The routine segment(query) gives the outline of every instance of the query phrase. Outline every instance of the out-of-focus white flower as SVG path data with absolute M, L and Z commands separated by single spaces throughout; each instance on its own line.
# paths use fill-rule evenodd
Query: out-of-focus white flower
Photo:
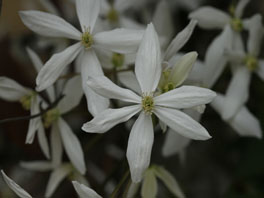
M 87 87 L 85 83 L 89 75 L 97 76 L 104 75 L 99 62 L 93 49 L 95 47 L 101 48 L 119 53 L 132 53 L 137 50 L 139 43 L 142 38 L 142 31 L 125 29 L 116 29 L 111 31 L 96 33 L 93 31 L 100 9 L 100 1 L 96 0 L 76 0 L 76 6 L 77 14 L 81 25 L 82 33 L 63 19 L 57 16 L 39 11 L 21 11 L 20 16 L 25 25 L 38 34 L 51 37 L 64 37 L 78 41 L 77 43 L 67 48 L 63 51 L 52 56 L 46 63 L 39 73 L 36 82 L 38 91 L 42 91 L 54 83 L 67 65 L 71 63 L 77 56 L 81 54 L 81 71 L 83 82 L 83 89 L 89 102 L 88 108 L 91 113 L 95 114 L 108 107 L 109 101 L 95 94 Z
M 177 109 L 189 108 L 208 103 L 215 97 L 215 93 L 210 90 L 202 88 L 198 88 L 190 86 L 184 86 L 180 88 L 172 90 L 158 96 L 153 95 L 158 85 L 161 74 L 161 67 L 160 48 L 158 38 L 154 28 L 151 23 L 146 30 L 138 51 L 136 59 L 135 70 L 136 76 L 141 88 L 141 97 L 130 90 L 118 87 L 105 77 L 90 77 L 87 83 L 95 92 L 109 98 L 117 99 L 136 104 L 118 109 L 108 109 L 99 114 L 91 121 L 83 125 L 82 129 L 87 132 L 98 133 L 104 133 L 117 124 L 126 121 L 139 112 L 141 113 L 132 128 L 128 143 L 127 156 L 133 182 L 140 182 L 142 174 L 149 165 L 152 146 L 154 139 L 153 126 L 151 116 L 152 112 L 164 123 L 182 135 L 194 139 L 205 140 L 211 137 L 203 127 L 188 116 Z
M 94 190 L 88 187 L 83 184 L 80 183 L 76 181 L 72 181 L 72 183 L 77 193 L 80 198 L 102 198 L 101 196 L 97 194 Z
M 15 192 L 18 197 L 23 198 L 32 198 L 32 196 L 17 184 L 5 174 L 3 170 L 1 170 L 2 175 L 4 179 L 4 180 L 11 190 L 13 190 L 13 192 Z

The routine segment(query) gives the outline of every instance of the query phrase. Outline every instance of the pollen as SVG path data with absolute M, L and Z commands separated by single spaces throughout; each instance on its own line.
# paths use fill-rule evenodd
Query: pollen
M 82 45 L 86 48 L 84 49 L 88 49 L 92 46 L 93 42 L 93 38 L 91 34 L 90 33 L 89 27 L 88 29 L 87 27 L 85 31 L 82 35 L 81 40 Z
M 43 119 L 44 126 L 45 128 L 49 128 L 55 121 L 57 121 L 60 115 L 60 113 L 58 109 L 59 108 L 56 108 L 52 109 L 48 111 L 44 114 Z
M 124 56 L 123 54 L 117 53 L 113 53 L 111 63 L 112 61 L 113 66 L 117 68 L 119 68 L 123 66 L 125 57 Z
M 153 96 L 149 95 L 145 95 L 145 97 L 143 94 L 142 101 L 142 107 L 145 113 L 149 115 L 151 115 L 154 108 L 154 103 Z
M 250 71 L 252 71 L 256 70 L 258 66 L 258 62 L 256 58 L 254 56 L 250 55 L 246 56 L 246 57 L 244 61 L 247 67 Z
M 242 21 L 238 18 L 233 18 L 230 23 L 232 28 L 236 31 L 239 32 L 241 32 L 243 30 L 243 26 Z
M 117 23 L 119 20 L 119 16 L 117 11 L 113 8 L 111 8 L 107 14 L 107 19 L 112 23 Z
M 29 110 L 31 106 L 31 103 L 34 96 L 35 98 L 35 94 L 36 93 L 32 92 L 31 93 L 20 98 L 19 102 L 23 105 L 22 106 L 25 110 Z

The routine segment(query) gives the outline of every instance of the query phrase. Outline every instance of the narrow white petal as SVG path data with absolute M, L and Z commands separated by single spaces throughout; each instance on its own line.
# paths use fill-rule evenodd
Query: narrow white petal
M 237 18 L 241 18 L 243 14 L 244 10 L 246 6 L 250 1 L 251 0 L 240 0 L 237 5 L 235 11 L 235 17 Z
M 24 96 L 30 94 L 30 90 L 26 88 L 25 88 L 19 84 L 15 81 L 9 78 L 5 77 L 0 77 L 0 98 L 7 101 L 13 102 L 18 101 Z
M 140 86 L 138 82 L 134 73 L 135 72 L 129 71 L 125 72 L 119 72 L 117 75 L 120 82 L 126 87 L 130 89 L 136 93 L 140 95 L 142 94 L 141 91 Z
M 264 81 L 264 61 L 262 58 L 260 61 L 259 59 L 258 66 L 257 71 L 256 71 L 259 77 Z
M 45 133 L 45 130 L 42 122 L 41 122 L 38 129 L 37 135 L 39 144 L 42 151 L 47 158 L 48 159 L 50 159 L 50 153 L 47 137 Z
M 145 197 L 148 198 L 155 198 L 157 195 L 157 182 L 156 178 L 152 169 L 148 170 L 145 173 L 142 186 L 141 191 L 141 196 L 145 198 Z
M 83 32 L 85 32 L 85 28 L 90 28 L 91 33 L 92 32 L 94 28 L 95 23 L 99 14 L 100 8 L 100 4 L 101 0 L 76 0 L 76 10 L 80 23 L 81 27 Z
M 237 65 L 238 64 L 242 64 L 246 55 L 244 51 L 240 50 L 234 51 L 234 49 L 229 49 L 231 50 L 225 50 L 225 56 L 227 56 L 229 61 L 232 63 Z
M 67 81 L 67 82 L 62 93 L 64 95 L 65 95 L 63 99 L 59 102 L 58 107 L 60 111 L 61 114 L 67 113 L 79 104 L 83 95 L 82 85 L 82 81 L 80 76 L 76 76 Z
M 218 9 L 208 6 L 203 6 L 205 7 L 201 7 L 194 11 L 195 12 L 190 13 L 189 18 L 198 20 L 198 25 L 203 28 L 208 29 L 213 29 L 217 28 L 221 29 L 230 22 L 230 16 L 228 15 L 224 12 Z
M 35 134 L 39 127 L 41 122 L 41 118 L 39 117 L 35 117 L 37 118 L 30 119 L 29 124 L 29 126 L 26 139 L 26 144 L 32 144 L 33 140 L 34 140 Z M 39 105 L 39 101 L 38 96 L 36 96 L 31 99 L 30 115 L 35 115 L 39 113 L 40 113 Z
M 225 66 L 227 62 L 227 57 L 224 56 L 224 53 L 225 49 L 231 49 L 232 45 L 233 37 L 233 33 L 230 27 L 231 26 L 226 26 L 222 33 L 217 37 L 214 40 L 208 48 L 206 54 L 205 58 L 205 62 L 204 77 L 203 76 L 204 81 L 204 85 L 211 88 L 218 79 L 224 69 Z
M 72 181 L 73 186 L 77 193 L 80 198 L 101 198 L 101 196 L 97 194 L 94 190 L 76 181 Z
M 104 111 L 95 116 L 92 120 L 88 122 L 83 125 L 82 130 L 92 133 L 103 133 L 107 131 L 117 124 L 124 122 L 128 120 L 142 109 L 140 105 L 132 105 L 134 106 L 129 106 L 118 109 L 107 109 Z
M 109 3 L 108 0 L 102 0 L 101 3 L 100 11 L 100 15 L 105 15 L 110 9 L 111 8 Z
M 264 31 L 263 33 L 262 17 L 260 14 L 256 14 L 250 19 L 246 22 L 244 22 L 245 28 L 248 29 L 249 33 L 249 37 L 247 41 L 247 50 L 249 54 L 257 57 L 259 54 L 261 46 L 261 43 L 263 36 Z
M 34 67 L 35 67 L 35 68 L 38 73 L 43 66 L 43 63 L 40 58 L 33 50 L 28 47 L 27 46 L 26 50 L 32 62 Z
M 45 197 L 51 197 L 52 195 L 55 191 L 64 178 L 66 178 L 67 175 L 70 174 L 71 170 L 71 168 L 69 164 L 65 165 L 62 165 L 54 170 L 51 174 L 47 185 L 45 193 Z
M 164 122 L 166 124 L 172 129 L 181 135 L 188 138 L 196 140 L 206 140 L 212 137 L 209 134 L 206 129 L 197 122 L 190 117 L 184 113 L 178 110 L 174 109 L 159 107 L 155 106 L 154 112 L 160 120 Z
M 108 50 L 119 53 L 124 53 L 122 54 L 131 53 L 135 53 L 137 50 L 141 41 L 144 31 L 140 30 L 132 30 L 123 28 L 120 28 L 109 31 L 101 32 L 94 35 L 94 46 Z
M 165 185 L 170 191 L 172 193 L 177 197 L 180 198 L 184 198 L 185 196 L 180 187 L 178 183 L 172 174 L 170 173 L 165 169 L 163 167 L 157 166 L 154 170 L 157 177 L 162 180 L 162 181 Z
M 63 151 L 61 139 L 59 129 L 58 124 L 57 122 L 52 125 L 50 137 L 51 147 L 51 154 L 53 167 L 56 167 L 60 165 L 61 164 Z
M 63 71 L 67 65 L 71 63 L 76 57 L 80 52 L 82 48 L 82 46 L 80 42 L 77 43 L 67 48 L 63 51 L 59 53 L 54 54 L 45 64 L 40 71 L 38 75 L 36 80 L 37 88 L 38 91 L 41 91 L 47 88 L 54 83 Z
M 197 52 L 190 52 L 181 57 L 179 59 L 174 65 L 172 68 L 172 70 L 168 80 L 169 82 L 173 82 L 174 86 L 177 87 L 183 83 L 192 69 L 198 55 Z
M 180 32 L 176 35 L 176 36 L 172 41 L 167 49 L 165 53 L 164 58 L 165 61 L 169 61 L 173 55 L 175 55 L 187 42 L 191 36 L 193 32 L 195 27 L 196 27 L 197 21 L 195 20 L 191 20 L 189 24 Z
M 142 92 L 154 92 L 157 87 L 161 74 L 161 67 L 160 46 L 157 33 L 156 32 L 154 28 L 153 24 L 149 24 L 145 32 L 137 53 L 135 67 L 135 72 L 136 76 L 141 88 Z
M 251 76 L 251 72 L 245 66 L 241 65 L 235 72 L 235 73 L 232 79 L 226 92 L 226 97 L 223 108 L 223 112 L 222 117 L 224 120 L 228 120 L 232 118 L 244 104 L 247 100 L 249 95 L 249 87 Z
M 51 162 L 47 161 L 36 161 L 26 162 L 22 161 L 21 163 L 20 161 L 20 166 L 23 168 L 33 171 L 42 171 L 44 172 L 49 171 L 53 169 L 53 166 Z
M 128 161 L 130 169 L 132 181 L 136 183 L 141 181 L 144 172 L 148 167 L 150 162 L 151 154 L 152 147 L 154 139 L 154 134 L 152 121 L 151 116 L 147 115 L 146 116 L 144 112 L 141 112 L 141 113 L 136 121 L 133 126 L 130 133 L 128 143 L 127 150 L 127 154 L 126 154 Z
M 203 88 L 192 86 L 182 86 L 182 87 L 174 89 L 170 91 L 160 95 L 154 98 L 154 101 L 155 105 L 160 106 L 174 108 L 181 109 L 194 107 L 200 105 L 206 104 L 212 101 L 216 95 L 215 92 L 205 88 Z
M 103 97 L 95 93 L 87 84 L 87 80 L 89 76 L 102 76 L 104 75 L 99 61 L 96 55 L 93 50 L 89 50 L 83 52 L 80 58 L 81 64 L 82 86 L 84 92 L 87 100 L 89 112 L 94 116 L 106 109 L 109 105 L 109 99 Z
M 28 28 L 37 33 L 44 36 L 57 37 L 64 37 L 73 39 L 80 40 L 81 36 L 81 33 L 74 27 L 63 19 L 55 15 L 54 15 L 39 11 L 20 11 L 19 14 L 23 22 Z
M 166 132 L 166 136 L 164 144 L 162 148 L 162 152 L 163 156 L 168 157 L 179 153 L 189 145 L 191 139 L 184 137 L 171 129 L 170 129 Z
M 13 191 L 17 194 L 16 195 L 20 197 L 21 198 L 31 198 L 33 197 L 29 194 L 17 184 L 5 174 L 3 170 L 1 170 L 2 175 L 4 179 L 4 180 L 9 187 Z
M 140 103 L 141 102 L 141 98 L 136 94 L 128 89 L 122 88 L 113 83 L 113 82 L 106 77 L 104 76 L 92 77 L 92 76 L 88 79 L 87 83 L 90 88 L 98 94 L 99 94 L 107 98 L 117 99 L 120 100 L 128 102 L 136 103 Z
M 72 163 L 78 171 L 82 174 L 84 174 L 86 171 L 84 156 L 82 148 L 80 143 L 77 137 L 73 132 L 66 122 L 61 118 L 58 120 L 58 124 L 60 131 L 60 133 L 65 150 L 68 156 Z

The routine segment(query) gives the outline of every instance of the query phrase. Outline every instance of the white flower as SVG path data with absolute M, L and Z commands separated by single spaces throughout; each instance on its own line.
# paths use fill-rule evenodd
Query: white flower
M 80 198 L 102 198 L 101 196 L 97 194 L 94 190 L 88 187 L 83 184 L 80 183 L 76 181 L 72 181 L 73 186 L 77 193 Z
M 151 116 L 152 112 L 164 123 L 182 135 L 193 139 L 204 140 L 211 137 L 206 130 L 198 123 L 193 120 L 188 116 L 177 109 L 189 108 L 208 103 L 215 97 L 215 93 L 207 89 L 185 86 L 157 96 L 153 95 L 158 85 L 161 74 L 161 70 L 160 47 L 157 35 L 152 24 L 149 24 L 146 30 L 137 54 L 135 66 L 135 71 L 137 79 L 141 88 L 141 97 L 130 90 L 118 87 L 105 77 L 90 77 L 87 83 L 95 92 L 109 98 L 117 99 L 136 104 L 118 109 L 108 109 L 99 114 L 91 121 L 83 125 L 82 129 L 87 132 L 100 133 L 105 132 L 117 124 L 126 121 L 139 112 L 141 113 L 132 128 L 129 139 L 127 152 L 127 156 L 131 172 L 133 182 L 140 182 L 142 174 L 149 165 L 152 146 L 154 139 L 153 126 Z
M 142 31 L 123 29 L 116 29 L 111 31 L 96 33 L 94 31 L 94 26 L 100 10 L 100 0 L 76 0 L 76 8 L 82 31 L 82 33 L 63 19 L 57 16 L 39 11 L 21 11 L 20 16 L 25 25 L 38 34 L 51 37 L 63 37 L 73 39 L 78 41 L 77 43 L 67 48 L 62 52 L 54 54 L 46 63 L 39 73 L 36 82 L 38 91 L 42 91 L 54 83 L 65 68 L 69 64 L 81 53 L 82 58 L 80 59 L 82 79 L 85 83 L 89 75 L 104 75 L 93 49 L 95 47 L 101 48 L 119 53 L 131 53 L 136 51 L 142 36 Z M 89 110 L 93 115 L 108 107 L 109 101 L 101 97 L 96 95 L 83 83 L 83 88 L 90 105 L 88 106 Z

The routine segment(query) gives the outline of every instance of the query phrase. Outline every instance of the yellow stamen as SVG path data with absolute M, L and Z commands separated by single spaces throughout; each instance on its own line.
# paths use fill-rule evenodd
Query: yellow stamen
M 60 115 L 59 109 L 55 108 L 53 109 L 52 109 L 46 112 L 43 116 L 44 126 L 45 128 L 49 128 L 55 121 L 57 121 Z
M 32 92 L 28 95 L 26 95 L 21 98 L 20 98 L 19 102 L 23 105 L 22 106 L 25 110 L 29 110 L 31 106 L 31 103 L 34 96 L 35 98 L 36 93 Z
M 164 93 L 172 90 L 175 89 L 175 85 L 171 82 L 169 82 L 165 84 L 162 89 L 162 93 Z
M 256 58 L 255 57 L 251 55 L 247 55 L 244 61 L 247 67 L 250 71 L 252 71 L 256 70 L 258 66 L 258 62 Z
M 240 32 L 243 30 L 243 26 L 242 21 L 238 18 L 235 18 L 231 19 L 231 23 L 230 21 L 231 26 L 235 31 Z
M 81 42 L 85 48 L 86 49 L 88 49 L 92 46 L 93 42 L 93 38 L 91 34 L 90 33 L 89 27 L 88 29 L 87 27 L 84 33 L 83 33 L 81 38 Z
M 112 23 L 117 23 L 119 20 L 119 16 L 117 11 L 112 7 L 107 14 L 107 19 Z
M 151 95 L 144 95 L 143 93 L 142 102 L 142 107 L 146 114 L 151 115 L 154 108 L 154 103 L 153 96 Z
M 111 63 L 112 61 L 113 66 L 117 68 L 122 67 L 124 63 L 124 58 L 125 58 L 123 54 L 117 53 L 113 53 Z

